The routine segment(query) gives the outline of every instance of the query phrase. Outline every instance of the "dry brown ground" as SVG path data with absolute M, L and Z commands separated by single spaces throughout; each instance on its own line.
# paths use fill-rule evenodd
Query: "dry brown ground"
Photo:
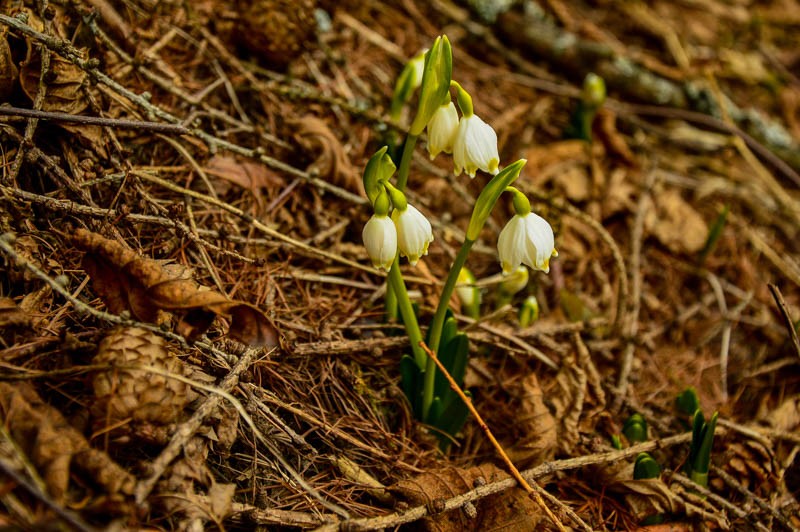
M 392 86 L 405 61 L 445 32 L 454 45 L 454 75 L 474 97 L 477 112 L 497 129 L 502 162 L 529 160 L 519 184 L 555 228 L 559 253 L 548 276 L 537 272 L 509 307 L 491 314 L 495 284 L 484 285 L 487 319 L 467 327 L 473 350 L 467 382 L 479 411 L 527 478 L 545 489 L 546 503 L 566 527 L 632 530 L 643 516 L 661 511 L 670 524 L 651 529 L 798 529 L 800 347 L 789 333 L 800 317 L 800 94 L 797 1 L 527 2 L 490 23 L 447 1 L 318 2 L 330 20 L 314 21 L 314 2 L 129 1 L 5 2 L 0 3 L 0 93 L 7 104 L 0 122 L 0 265 L 0 409 L 4 422 L 0 440 L 0 525 L 34 530 L 46 527 L 175 529 L 285 527 L 355 530 L 401 526 L 446 530 L 522 530 L 557 526 L 508 479 L 484 433 L 470 422 L 445 457 L 425 429 L 414 421 L 399 386 L 398 362 L 408 339 L 382 321 L 382 276 L 369 267 L 359 234 L 370 213 L 360 190 L 360 171 L 382 140 L 403 131 L 385 117 Z M 430 163 L 421 144 L 411 166 L 412 199 L 433 221 L 436 240 L 420 265 L 404 270 L 426 323 L 484 178 L 452 177 L 446 157 Z M 688 385 L 697 388 L 705 414 L 720 410 L 709 490 L 699 492 L 680 475 L 690 438 L 673 400 Z M 584 75 L 592 69 L 607 78 L 610 98 L 595 123 L 593 144 L 561 140 Z M 494 240 L 509 211 L 501 205 L 467 264 L 481 280 L 499 273 Z M 615 452 L 609 442 L 632 412 L 642 412 L 650 426 L 649 441 Z M 631 483 L 632 460 L 646 450 L 665 468 L 660 482 Z M 520 330 L 513 311 L 527 294 L 539 297 L 541 320 Z M 246 348 L 239 341 L 269 343 L 277 332 L 276 349 Z M 725 207 L 730 210 L 717 238 L 708 238 Z M 53 113 L 107 118 L 77 122 Z

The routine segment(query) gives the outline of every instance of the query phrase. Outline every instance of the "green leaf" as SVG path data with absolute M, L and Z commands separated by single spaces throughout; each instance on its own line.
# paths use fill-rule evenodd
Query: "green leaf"
M 702 440 L 703 428 L 705 424 L 705 419 L 702 411 L 699 409 L 695 411 L 693 420 L 692 441 L 691 443 L 689 460 L 687 464 L 690 469 L 693 469 L 696 458 L 697 457 Z
M 718 241 L 722 234 L 724 228 L 726 224 L 727 216 L 729 212 L 729 206 L 726 204 L 709 229 L 708 235 L 704 246 L 700 252 L 698 258 L 701 265 L 715 248 Z
M 449 341 L 443 344 L 439 351 L 439 360 L 460 387 L 461 386 L 468 358 L 468 339 L 466 335 L 462 333 L 458 333 Z M 445 399 L 445 405 L 449 404 L 450 397 L 453 396 L 458 400 L 457 395 L 450 387 L 449 381 L 441 371 L 437 371 L 434 387 L 434 394 Z
M 434 399 L 429 410 L 428 414 L 428 418 L 425 422 L 435 427 L 439 428 L 443 412 L 443 403 L 440 397 L 436 396 Z
M 409 402 L 416 417 L 419 417 L 421 400 L 422 373 L 413 357 L 406 355 L 402 355 L 400 362 L 401 386 Z
M 463 387 L 463 382 L 468 362 L 469 354 L 469 339 L 465 333 L 460 333 L 449 343 L 454 344 L 453 349 L 455 356 L 452 364 L 449 370 L 454 380 L 459 387 Z
M 441 336 L 440 345 L 444 345 L 446 343 L 450 341 L 458 334 L 458 330 L 457 323 L 455 319 L 452 315 L 452 311 L 448 310 L 450 315 L 446 317 L 445 323 L 443 327 Z
M 661 469 L 658 463 L 647 453 L 640 453 L 637 457 L 634 467 L 633 478 L 636 480 L 658 478 L 661 473 Z
M 713 443 L 715 428 L 718 416 L 718 412 L 715 411 L 708 423 L 704 424 L 702 431 L 702 435 L 697 452 L 694 458 L 694 462 L 692 466 L 693 471 L 700 474 L 705 474 L 707 479 L 710 463 L 710 459 Z
M 469 410 L 465 404 L 457 396 L 444 410 L 436 426 L 448 434 L 454 436 L 460 431 L 469 415 Z M 465 392 L 466 396 L 471 398 L 470 392 Z

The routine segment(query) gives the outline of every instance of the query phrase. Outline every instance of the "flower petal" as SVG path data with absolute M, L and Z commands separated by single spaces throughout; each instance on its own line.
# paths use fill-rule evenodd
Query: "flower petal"
M 392 219 L 397 229 L 398 246 L 400 250 L 401 255 L 408 257 L 409 261 L 412 265 L 416 264 L 420 257 L 427 254 L 429 245 L 434 239 L 430 222 L 427 219 L 420 211 L 411 205 L 408 205 L 406 209 L 401 211 L 397 209 L 392 213 Z
M 362 237 L 368 254 L 374 267 L 389 271 L 397 253 L 397 232 L 395 225 L 389 217 L 385 215 L 373 215 L 365 225 L 362 233 Z

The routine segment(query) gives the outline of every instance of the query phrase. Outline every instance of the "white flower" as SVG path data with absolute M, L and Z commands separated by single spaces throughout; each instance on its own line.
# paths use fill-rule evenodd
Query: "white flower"
M 365 225 L 362 234 L 365 247 L 374 267 L 389 271 L 396 256 L 397 252 L 397 231 L 395 225 L 387 215 L 382 215 L 374 214 Z
M 455 137 L 458 130 L 459 122 L 458 114 L 455 106 L 451 100 L 448 104 L 440 106 L 436 111 L 427 124 L 428 141 L 427 145 L 431 160 L 433 159 L 441 152 L 448 153 L 452 153 Z
M 474 177 L 478 168 L 493 175 L 498 173 L 499 159 L 497 144 L 497 136 L 493 128 L 476 115 L 461 117 L 453 146 L 453 156 L 456 175 L 460 174 L 463 169 L 470 177 Z
M 554 245 L 554 237 L 552 229 L 549 223 L 541 217 L 529 211 L 526 215 L 514 215 L 501 232 L 498 239 L 498 253 L 504 274 L 512 273 L 522 263 L 533 269 L 549 272 L 549 264 L 550 258 L 557 255 Z
M 392 213 L 392 218 L 397 229 L 397 236 L 399 248 L 402 255 L 407 256 L 411 265 L 416 265 L 420 257 L 427 254 L 429 245 L 434 240 L 431 224 L 420 211 L 408 204 L 405 210 L 395 209 Z

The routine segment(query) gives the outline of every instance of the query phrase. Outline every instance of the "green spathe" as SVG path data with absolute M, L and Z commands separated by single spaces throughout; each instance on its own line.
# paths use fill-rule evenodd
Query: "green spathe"
M 437 109 L 446 98 L 449 91 L 452 72 L 452 49 L 449 41 L 446 36 L 439 36 L 436 40 L 430 50 L 426 53 L 418 108 L 417 113 L 409 129 L 409 133 L 414 136 L 420 135 Z
M 523 158 L 509 165 L 492 178 L 492 179 L 484 188 L 481 192 L 475 204 L 466 234 L 467 239 L 474 241 L 478 239 L 480 232 L 501 194 L 518 178 L 521 171 L 527 161 Z
M 363 182 L 365 191 L 372 205 L 374 205 L 384 188 L 383 183 L 387 183 L 396 170 L 396 166 L 387 152 L 389 146 L 383 146 L 371 157 L 366 166 L 363 175 Z

